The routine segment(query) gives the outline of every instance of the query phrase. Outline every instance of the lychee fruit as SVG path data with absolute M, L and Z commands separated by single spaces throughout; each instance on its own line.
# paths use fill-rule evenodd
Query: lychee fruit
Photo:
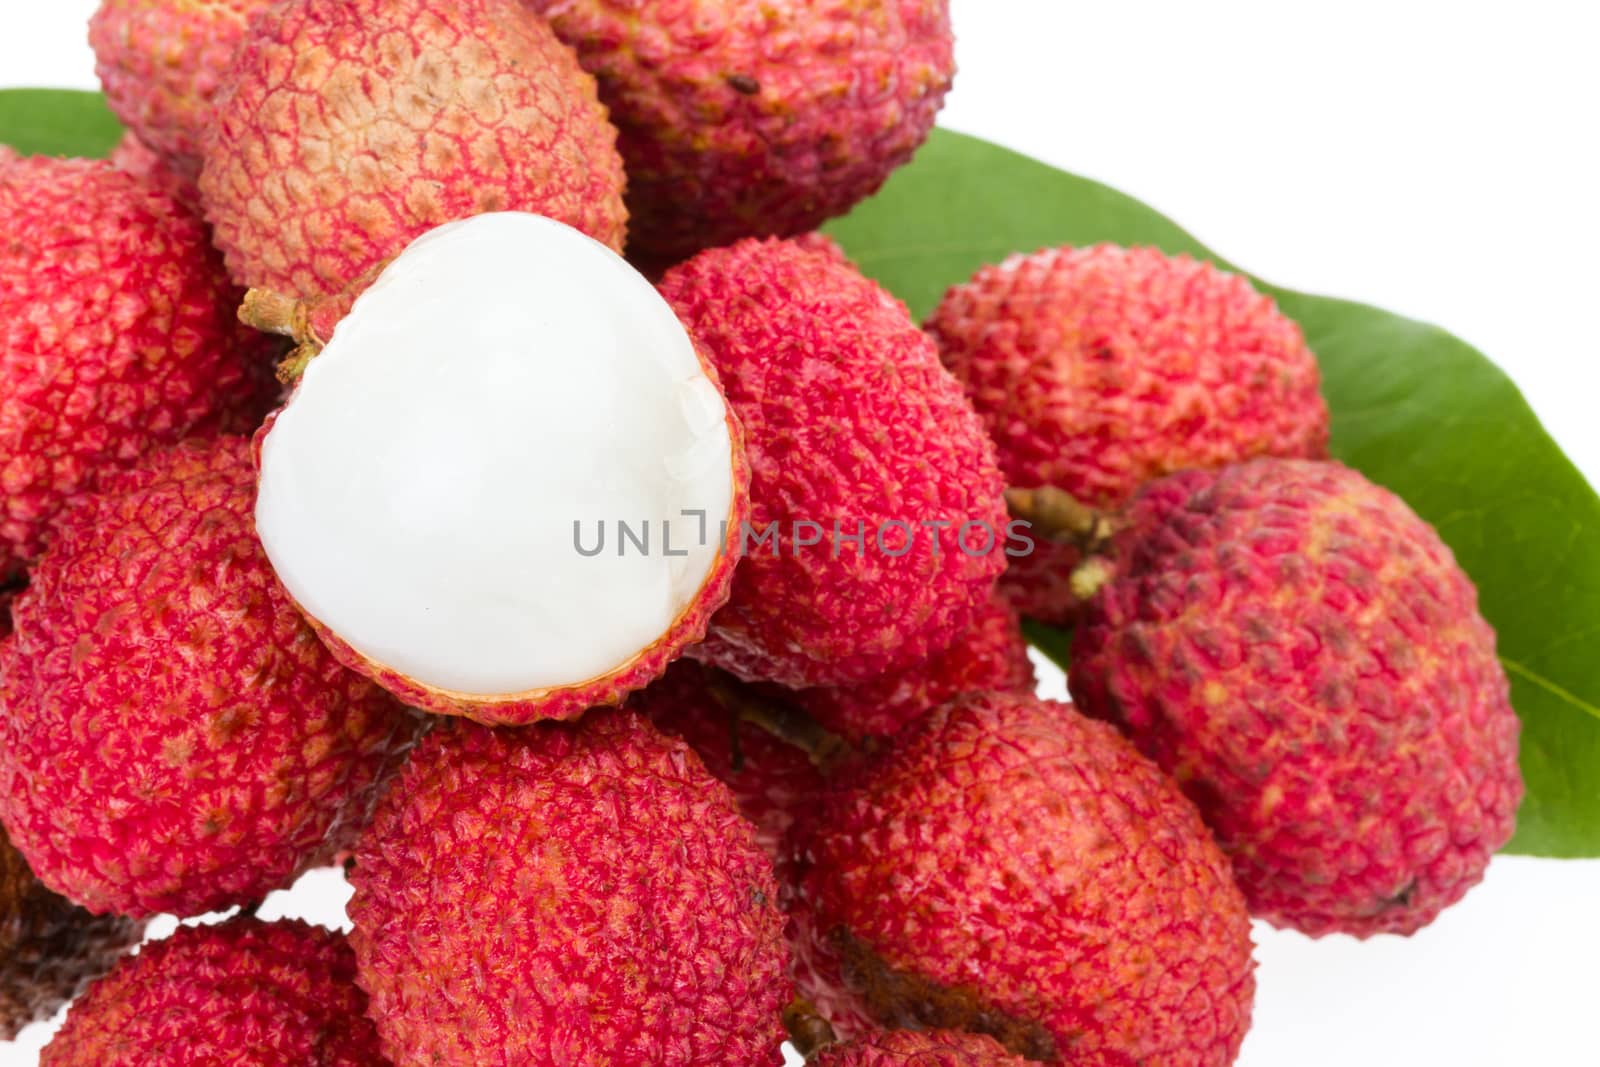
M 831 1045 L 822 1049 L 806 1060 L 810 1067 L 1025 1067 L 1027 1061 L 1007 1050 L 987 1035 L 945 1030 L 923 1031 L 894 1030 L 865 1034 L 849 1042 Z
M 1101 246 L 1049 249 L 983 268 L 968 282 L 952 288 L 927 323 L 946 364 L 965 387 L 997 446 L 1001 469 L 1013 488 L 1053 487 L 1091 507 L 1115 508 L 1149 479 L 1188 468 L 1213 468 L 1257 456 L 1323 457 L 1330 427 L 1317 364 L 1298 326 L 1244 278 L 1184 256 L 1168 256 L 1156 249 Z M 1077 607 L 1068 578 L 1080 557 L 1073 548 L 1038 540 L 1033 552 L 1014 559 L 1001 584 L 1025 616 L 1057 624 L 1071 623 Z
M 107 158 L 115 167 L 138 178 L 197 214 L 200 209 L 197 181 L 198 175 L 198 163 L 191 167 L 181 164 L 149 147 L 130 131 L 124 134 Z
M 62 515 L 52 543 L 14 607 L 15 632 L 0 648 L 0 819 L 39 879 L 93 912 L 198 914 L 258 899 L 312 865 L 330 832 L 366 809 L 367 792 L 388 761 L 399 757 L 415 729 L 412 716 L 375 685 L 339 666 L 300 617 L 272 574 L 250 520 L 256 477 L 246 441 L 225 439 L 156 453 L 137 469 L 117 474 Z
M 23 1026 L 48 1017 L 92 980 L 105 972 L 126 949 L 139 942 L 144 924 L 119 916 L 97 917 L 50 891 L 35 878 L 25 861 L 0 830 L 0 1041 L 12 1041 Z
M 89 23 L 89 42 L 96 56 L 96 70 L 110 108 L 139 139 L 186 171 L 197 171 L 202 133 L 211 119 L 212 101 L 228 72 L 251 15 L 268 6 L 271 0 L 103 0 Z
M 525 210 L 563 221 L 620 251 L 625 234 L 624 177 L 614 129 L 596 95 L 594 82 L 544 21 L 516 0 L 302 0 L 270 7 L 252 22 L 208 127 L 200 185 L 204 208 L 233 276 L 242 284 L 305 298 L 335 294 L 438 224 L 485 212 Z
M 765 725 L 744 716 L 742 702 L 766 712 L 775 696 L 687 658 L 676 661 L 663 677 L 630 698 L 627 708 L 650 719 L 657 728 L 686 742 L 701 759 L 709 772 L 730 789 L 741 812 L 756 827 L 756 840 L 769 855 L 777 856 L 796 812 L 814 802 L 824 788 L 823 770 L 813 763 L 805 747 L 775 735 Z
M 633 252 L 664 267 L 709 247 L 755 236 L 791 236 L 809 231 L 869 195 L 925 141 L 951 83 L 955 70 L 948 0 L 830 0 L 752 4 L 726 0 L 655 4 L 609 0 L 529 0 L 599 79 L 601 99 L 611 108 L 628 170 Z
M 152 448 L 229 422 L 246 426 L 258 402 L 259 383 L 250 364 L 263 356 L 262 339 L 235 321 L 238 298 L 209 243 L 202 221 L 170 198 L 103 161 L 16 156 L 0 167 L 0 274 L 8 280 L 0 290 L 0 555 L 0 581 L 12 576 L 42 550 L 49 523 L 63 504 L 106 470 L 128 466 Z
M 70 1008 L 63 1026 L 41 1054 L 40 1067 L 220 1067 L 224 1065 L 318 1065 L 322 1067 L 385 1067 L 373 1024 L 365 1015 L 366 997 L 354 983 L 355 961 L 343 935 L 296 921 L 268 923 L 242 916 L 215 926 L 181 926 L 171 938 L 150 943 L 98 981 Z
M 707 1067 L 782 1063 L 780 1013 L 793 994 L 785 974 L 788 958 L 772 868 L 729 795 L 687 748 L 626 711 L 597 710 L 576 724 L 540 723 L 515 731 L 494 731 L 459 720 L 437 728 L 420 744 L 395 788 L 387 792 L 355 858 L 351 940 L 385 1051 L 395 1064 L 466 1065 L 637 1063 Z
M 1336 463 L 1263 459 L 1218 470 L 1181 473 L 1149 484 L 1128 506 L 1074 644 L 1069 686 L 1082 709 L 1119 725 L 1195 799 L 1226 852 L 1255 915 L 1310 934 L 1410 933 L 1426 924 L 1480 880 L 1492 854 L 1511 837 L 1523 786 L 1517 763 L 1519 727 L 1491 629 L 1478 612 L 1476 591 L 1436 533 L 1397 497 Z
M 828 241 L 750 241 L 704 253 L 667 273 L 660 288 L 715 366 L 744 431 L 752 472 L 750 522 L 730 602 L 713 619 L 707 641 L 689 653 L 748 680 L 772 681 L 792 688 L 860 682 L 923 662 L 952 643 L 985 603 L 1006 560 L 1007 517 L 992 447 L 970 405 L 902 304 L 863 276 Z
M 293 394 L 263 433 L 256 521 L 267 554 L 288 591 L 338 658 L 418 707 L 501 725 L 575 716 L 643 687 L 704 634 L 710 616 L 728 597 L 747 505 L 749 473 L 736 421 L 712 370 L 659 293 L 615 252 L 562 223 L 525 213 L 491 213 L 440 227 L 416 241 L 380 274 L 316 351 L 316 309 L 278 306 L 283 324 L 314 350 Z
M 880 1027 L 961 1029 L 990 1034 L 1019 1056 L 1081 1067 L 1120 1067 L 1133 1063 L 1180 1067 L 1220 1067 L 1233 1061 L 1249 1023 L 1254 987 L 1248 914 L 1225 860 L 1192 806 L 1158 770 L 1113 729 L 1030 694 L 991 694 L 944 705 L 904 730 L 877 761 L 857 764 L 794 829 L 794 915 L 799 988 L 845 1038 Z

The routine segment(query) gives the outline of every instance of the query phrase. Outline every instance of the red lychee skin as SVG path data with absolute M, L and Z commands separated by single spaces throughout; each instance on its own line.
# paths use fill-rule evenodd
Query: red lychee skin
M 143 467 L 117 475 L 61 518 L 54 541 L 14 608 L 15 633 L 0 649 L 0 820 L 43 883 L 96 913 L 195 915 L 258 899 L 313 865 L 331 832 L 366 809 L 368 791 L 390 761 L 400 757 L 416 728 L 413 717 L 376 686 L 339 666 L 300 618 L 272 573 L 251 521 L 255 481 L 246 441 L 227 438 L 208 445 L 189 444 L 152 456 Z
M 749 237 L 797 235 L 812 229 L 876 191 L 890 172 L 909 160 L 928 135 L 955 73 L 948 0 L 782 0 L 757 5 L 731 0 L 683 0 L 646 4 L 636 0 L 530 0 L 599 80 L 601 96 L 617 124 L 630 182 L 631 250 L 664 267 L 704 249 Z
M 709 684 L 709 668 L 686 658 L 675 663 L 661 678 L 630 698 L 627 708 L 650 719 L 657 728 L 688 743 L 711 774 L 730 789 L 742 814 L 756 827 L 756 840 L 768 854 L 776 857 L 797 811 L 816 800 L 824 788 L 823 776 L 804 751 L 739 718 L 737 712 L 720 703 Z M 762 699 L 764 694 L 751 692 L 752 699 Z
M 0 275 L 8 279 L 0 292 L 0 580 L 40 553 L 50 520 L 73 495 L 89 487 L 102 471 L 130 466 L 152 448 L 223 425 L 243 426 L 258 405 L 259 378 L 251 365 L 264 357 L 263 339 L 235 320 L 238 296 L 211 247 L 202 221 L 168 197 L 104 162 L 15 156 L 0 169 Z
M 926 1031 L 897 1030 L 866 1034 L 849 1042 L 826 1047 L 808 1059 L 809 1067 L 1025 1067 L 1027 1061 L 1013 1054 L 986 1035 L 944 1030 Z
M 1003 567 L 1007 517 L 991 445 L 959 386 L 941 366 L 931 343 L 911 322 L 905 307 L 855 270 L 831 244 L 756 240 L 706 252 L 670 271 L 659 287 L 720 373 L 727 397 L 742 424 L 752 470 L 750 521 L 754 536 L 773 530 L 774 542 L 747 541 L 729 602 L 713 619 L 706 642 L 688 653 L 744 678 L 800 688 L 863 681 L 925 661 L 949 645 L 976 615 Z M 796 522 L 816 523 L 822 543 L 799 547 L 814 531 Z M 843 539 L 860 532 L 864 548 Z
M 1523 789 L 1517 761 L 1519 728 L 1491 629 L 1478 613 L 1476 591 L 1438 535 L 1398 498 L 1334 462 L 1260 460 L 1214 472 L 1188 472 L 1149 484 L 1126 511 L 1127 528 L 1113 545 L 1115 576 L 1090 603 L 1074 644 L 1070 687 L 1083 710 L 1117 722 L 1185 788 L 1216 832 L 1256 916 L 1308 933 L 1410 933 L 1426 924 L 1480 880 L 1492 854 L 1510 838 Z
M 1021 1056 L 1083 1067 L 1220 1067 L 1233 1061 L 1249 1022 L 1254 989 L 1248 914 L 1224 858 L 1192 807 L 1168 780 L 1113 729 L 1028 694 L 992 694 L 940 707 L 897 737 L 885 756 L 838 781 L 819 808 L 795 827 L 796 947 L 799 986 L 844 1038 L 877 1025 L 988 1031 Z
M 1299 328 L 1246 280 L 1185 256 L 1168 257 L 1156 249 L 1100 246 L 1043 250 L 982 269 L 967 283 L 952 288 L 927 323 L 947 366 L 961 379 L 998 448 L 1000 466 L 1012 487 L 1055 486 L 1094 508 L 1118 508 L 1146 481 L 1181 469 L 1212 468 L 1258 456 L 1324 458 L 1330 425 L 1317 366 Z M 1060 625 L 1072 622 L 1078 606 L 1070 590 L 1069 575 L 1080 558 L 1074 549 L 1039 541 L 1035 553 L 1014 559 L 1000 582 L 1024 615 Z
M 191 171 L 198 168 L 202 132 L 211 119 L 212 100 L 229 70 L 251 14 L 268 6 L 271 0 L 103 0 L 89 24 L 89 42 L 96 55 L 96 70 L 110 108 L 141 141 Z
M 624 177 L 614 130 L 596 96 L 594 82 L 545 24 L 515 0 L 304 0 L 271 8 L 253 21 L 206 135 L 200 187 L 206 215 L 236 281 L 302 298 L 333 295 L 438 224 L 493 210 L 523 210 L 556 218 L 621 251 L 625 232 Z
M 47 889 L 36 879 L 22 857 L 0 831 L 0 1042 L 13 1040 L 23 1026 L 48 1017 L 79 992 L 86 983 L 104 973 L 142 935 L 143 923 L 118 916 L 94 916 Z
M 139 140 L 130 130 L 114 146 L 108 158 L 115 167 L 140 179 L 195 213 L 199 213 L 198 164 L 186 165 L 158 152 Z
M 727 791 L 708 774 L 688 748 L 629 712 L 600 709 L 576 724 L 538 724 L 516 731 L 494 731 L 460 721 L 441 726 L 419 745 L 396 787 L 386 793 L 353 867 L 352 941 L 385 1051 L 397 1067 L 633 1063 L 741 1066 L 782 1063 L 780 1011 L 792 996 L 773 871 Z
M 732 454 L 730 476 L 734 488 L 726 521 L 727 538 L 697 591 L 663 634 L 614 670 L 573 684 L 511 694 L 479 694 L 437 689 L 367 656 L 302 608 L 298 609 L 332 655 L 344 666 L 370 678 L 411 707 L 445 715 L 465 717 L 490 726 L 519 726 L 538 721 L 576 719 L 592 708 L 616 705 L 657 679 L 692 646 L 704 639 L 715 613 L 729 600 L 743 548 L 738 532 L 749 517 L 751 470 L 741 426 L 730 404 L 727 423 Z M 313 322 L 354 301 L 345 294 L 311 304 L 310 316 Z M 277 417 L 270 415 L 255 437 L 256 462 Z M 702 350 L 697 352 L 701 367 L 714 386 L 722 388 L 716 370 Z
M 259 1067 L 263 1065 L 318 1065 L 322 1067 L 386 1067 L 372 1023 L 365 1017 L 366 999 L 354 982 L 355 961 L 343 935 L 296 921 L 269 923 L 238 917 L 221 925 L 180 927 L 170 939 L 150 943 L 99 981 L 71 1008 L 60 1031 L 41 1053 L 40 1067 Z
M 1016 613 L 1001 597 L 993 596 L 955 643 L 923 664 L 856 685 L 807 689 L 792 693 L 793 701 L 825 729 L 854 741 L 870 736 L 888 737 L 937 706 L 965 694 L 988 691 L 1033 691 L 1037 681 Z

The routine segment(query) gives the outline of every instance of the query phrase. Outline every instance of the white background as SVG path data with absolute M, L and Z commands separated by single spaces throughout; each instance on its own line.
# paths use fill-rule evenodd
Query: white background
M 1367 301 L 1448 326 L 1507 368 L 1576 463 L 1599 483 L 1600 251 L 1600 65 L 1594 57 L 1597 23 L 1586 3 L 1162 3 L 954 0 L 961 74 L 943 122 L 1109 183 L 1166 212 L 1219 252 L 1280 284 Z M 1312 941 L 1261 927 L 1256 1024 L 1239 1062 L 1245 1067 L 1594 1066 L 1600 1058 L 1592 1022 L 1600 989 L 1600 864 L 1501 858 L 1465 902 L 1414 939 Z M 0 85 L 95 86 L 82 28 L 93 2 L 0 0 Z M 323 872 L 268 907 L 332 923 L 340 918 L 344 892 L 338 876 Z M 16 1046 L 0 1046 L 0 1067 L 30 1065 L 47 1029 L 35 1026 Z M 1065 693 L 1057 674 L 1045 689 Z

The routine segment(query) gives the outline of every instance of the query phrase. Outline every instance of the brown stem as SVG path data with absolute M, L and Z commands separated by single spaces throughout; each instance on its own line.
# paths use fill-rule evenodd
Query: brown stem
M 308 303 L 286 295 L 260 289 L 249 289 L 237 314 L 241 322 L 263 332 L 291 337 L 297 345 L 279 364 L 276 373 L 278 380 L 287 385 L 297 380 L 311 360 L 321 351 L 324 342 L 312 324 L 313 307 Z
M 852 754 L 851 746 L 844 738 L 825 729 L 802 710 L 786 702 L 755 691 L 722 670 L 708 671 L 710 690 L 715 699 L 738 718 L 805 752 L 814 766 L 828 774 Z
M 1066 492 L 1051 486 L 1032 488 L 1013 488 L 1006 491 L 1006 500 L 1012 517 L 1026 522 L 1048 541 L 1076 546 L 1086 553 L 1095 553 L 1103 550 L 1116 532 L 1119 524 L 1115 515 L 1088 507 Z
M 830 1024 L 818 1014 L 810 1002 L 797 998 L 784 1009 L 782 1016 L 783 1023 L 797 1052 L 803 1057 L 808 1059 L 821 1049 L 836 1042 L 837 1038 Z

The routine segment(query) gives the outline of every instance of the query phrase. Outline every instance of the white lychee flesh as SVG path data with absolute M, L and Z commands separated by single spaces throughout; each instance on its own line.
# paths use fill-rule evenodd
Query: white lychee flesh
M 496 213 L 438 227 L 409 246 L 364 293 L 308 368 L 262 443 L 256 524 L 275 571 L 303 611 L 369 661 L 432 688 L 483 697 L 574 685 L 616 669 L 661 638 L 695 597 L 718 559 L 737 485 L 727 406 L 678 319 L 645 278 L 605 246 L 558 222 L 526 213 Z

